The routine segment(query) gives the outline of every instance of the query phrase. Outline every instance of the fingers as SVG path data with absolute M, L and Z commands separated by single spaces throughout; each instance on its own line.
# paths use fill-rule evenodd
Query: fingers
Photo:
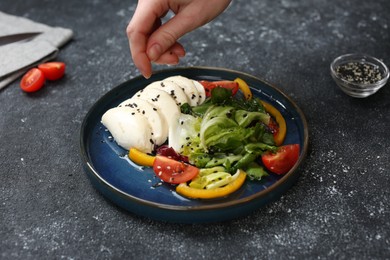
M 132 34 L 128 36 L 131 54 L 134 64 L 145 78 L 149 78 L 151 76 L 152 72 L 152 68 L 151 63 L 147 55 L 146 54 L 146 37 L 143 35 L 139 33 L 132 33 Z
M 147 55 L 146 49 L 147 41 L 150 33 L 145 30 L 144 32 L 134 31 L 133 28 L 138 25 L 136 24 L 137 20 L 131 20 L 135 22 L 129 24 L 127 31 L 132 58 L 135 65 L 141 73 L 145 78 L 149 78 L 152 73 L 152 68 L 151 61 L 152 61 L 158 64 L 168 64 L 172 65 L 178 63 L 180 58 L 185 56 L 185 51 L 182 45 L 176 42 L 172 46 L 168 46 L 168 48 L 164 52 L 159 45 L 156 45 L 157 50 L 152 48 Z M 153 23 L 150 30 L 153 32 L 158 29 L 161 25 L 161 21 L 158 17 Z M 150 51 L 155 53 L 155 56 L 150 55 Z
M 139 0 L 136 10 L 133 17 L 126 30 L 129 41 L 131 54 L 135 65 L 140 71 L 144 77 L 149 78 L 152 73 L 152 67 L 151 62 L 162 64 L 177 64 L 180 58 L 185 56 L 185 51 L 182 45 L 178 43 L 178 39 L 185 34 L 210 21 L 223 11 L 229 4 L 231 0 L 205 0 L 185 1 Z M 176 15 L 164 24 L 161 24 L 160 18 L 166 14 L 171 9 Z
M 171 52 L 175 54 L 179 57 L 183 57 L 185 54 L 184 48 L 177 42 L 179 38 L 188 32 L 195 28 L 188 19 L 180 19 L 179 13 L 166 23 L 161 26 L 155 31 L 151 35 L 147 43 L 147 54 L 148 58 L 152 61 L 161 61 L 163 54 Z
M 185 55 L 185 51 L 182 45 L 178 43 L 175 43 L 173 46 L 164 53 L 156 60 L 154 62 L 157 64 L 166 64 L 173 65 L 178 63 L 180 58 L 184 57 Z
M 151 62 L 149 58 L 146 53 L 146 48 L 148 39 L 150 36 L 161 24 L 160 16 L 163 16 L 166 11 L 163 6 L 157 4 L 153 4 L 149 1 L 139 1 L 139 3 L 132 19 L 126 29 L 128 39 L 132 58 L 135 65 L 140 71 L 142 75 L 146 78 L 150 77 L 152 73 L 152 69 Z M 155 9 L 150 8 L 147 4 L 151 4 Z

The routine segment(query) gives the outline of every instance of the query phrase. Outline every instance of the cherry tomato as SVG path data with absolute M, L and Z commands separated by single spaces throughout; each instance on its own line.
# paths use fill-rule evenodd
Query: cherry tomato
M 233 81 L 226 80 L 218 81 L 209 81 L 203 80 L 198 82 L 201 83 L 205 89 L 206 95 L 208 98 L 211 94 L 211 90 L 214 88 L 218 87 L 222 87 L 228 89 L 229 89 L 232 91 L 232 95 L 235 95 L 237 92 L 239 88 L 239 84 L 237 82 Z
M 159 178 L 165 182 L 175 184 L 183 183 L 188 181 L 192 179 L 200 173 L 198 168 L 188 164 L 174 160 L 164 156 L 157 155 L 154 161 L 153 165 L 153 169 L 155 173 Z
M 20 84 L 21 89 L 26 92 L 33 92 L 37 91 L 42 88 L 45 82 L 45 77 L 43 73 L 43 72 L 36 68 L 32 68 L 23 76 L 21 81 Z
M 57 80 L 61 78 L 65 73 L 66 64 L 62 62 L 48 62 L 46 63 L 45 63 L 38 65 L 38 69 L 40 69 L 43 73 L 44 74 L 46 79 L 51 80 Z
M 285 145 L 280 147 L 276 153 L 266 153 L 262 155 L 262 161 L 265 167 L 270 171 L 277 174 L 284 174 L 288 172 L 295 164 L 298 161 L 300 148 L 299 144 L 291 144 Z

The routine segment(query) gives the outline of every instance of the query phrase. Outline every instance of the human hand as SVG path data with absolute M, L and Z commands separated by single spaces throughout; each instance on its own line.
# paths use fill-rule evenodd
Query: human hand
M 185 52 L 184 47 L 177 41 L 181 36 L 209 22 L 225 10 L 232 0 L 139 0 L 136 10 L 126 30 L 129 42 L 131 54 L 135 65 L 146 79 L 152 75 L 152 67 L 151 62 L 162 64 L 177 64 L 180 58 L 185 56 Z M 171 9 L 176 14 L 163 25 L 161 20 Z

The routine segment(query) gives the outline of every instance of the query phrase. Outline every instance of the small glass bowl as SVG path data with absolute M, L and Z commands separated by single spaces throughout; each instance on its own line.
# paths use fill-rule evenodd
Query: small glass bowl
M 385 64 L 380 60 L 371 56 L 363 54 L 346 54 L 338 57 L 331 63 L 330 67 L 331 75 L 341 90 L 352 97 L 363 98 L 367 97 L 375 93 L 386 84 L 389 78 L 389 70 Z M 370 74 L 363 74 L 364 80 L 361 76 L 361 69 Z M 375 71 L 375 76 L 378 76 L 375 81 L 371 76 Z M 367 72 L 367 68 L 372 70 Z M 355 67 L 355 71 L 351 69 Z

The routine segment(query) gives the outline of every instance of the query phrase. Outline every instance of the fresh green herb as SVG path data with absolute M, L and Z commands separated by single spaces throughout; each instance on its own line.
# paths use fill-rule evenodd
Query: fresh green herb
M 189 105 L 191 104 L 185 103 L 180 106 L 181 113 L 186 114 L 192 115 L 193 114 L 192 107 Z
M 246 169 L 246 172 L 248 176 L 251 180 L 261 180 L 262 178 L 262 177 L 270 175 L 264 170 L 264 168 L 255 162 L 253 162 L 249 164 Z
M 223 104 L 228 100 L 232 99 L 232 91 L 229 89 L 228 89 L 221 87 L 216 87 L 211 90 L 211 100 L 213 104 Z

